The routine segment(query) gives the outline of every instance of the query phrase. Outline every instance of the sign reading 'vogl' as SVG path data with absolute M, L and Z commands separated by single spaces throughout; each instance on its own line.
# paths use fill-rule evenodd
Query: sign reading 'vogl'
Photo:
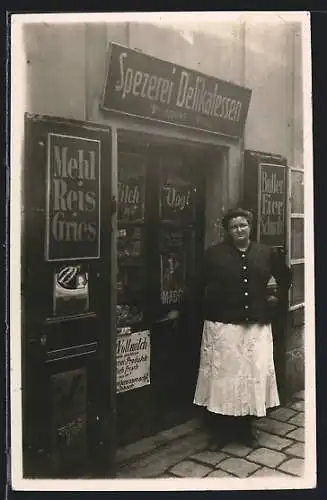
M 104 109 L 130 115 L 221 134 L 233 137 L 242 137 L 251 97 L 251 90 L 177 65 L 147 55 L 112 43 L 110 49 L 109 68 L 106 80 L 102 105 Z
M 95 258 L 99 258 L 99 231 L 100 209 L 100 141 L 91 139 L 50 133 L 48 137 L 48 165 L 46 235 L 46 259 L 50 261 Z

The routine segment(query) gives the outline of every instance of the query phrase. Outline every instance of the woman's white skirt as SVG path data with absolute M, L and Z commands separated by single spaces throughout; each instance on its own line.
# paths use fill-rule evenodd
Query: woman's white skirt
M 196 405 L 204 406 L 211 412 L 227 415 L 240 416 L 248 415 L 265 416 L 267 408 L 278 406 L 279 402 L 273 356 L 273 345 L 271 325 L 242 325 L 226 324 L 218 322 L 205 321 L 203 331 L 198 379 L 194 399 Z

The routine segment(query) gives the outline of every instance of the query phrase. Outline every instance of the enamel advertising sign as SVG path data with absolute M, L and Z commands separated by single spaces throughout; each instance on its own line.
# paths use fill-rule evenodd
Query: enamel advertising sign
M 99 258 L 100 252 L 100 164 L 101 158 L 100 141 L 81 137 L 48 133 L 48 169 L 46 219 L 46 243 L 45 252 L 47 261 L 57 261 L 79 259 L 90 259 Z

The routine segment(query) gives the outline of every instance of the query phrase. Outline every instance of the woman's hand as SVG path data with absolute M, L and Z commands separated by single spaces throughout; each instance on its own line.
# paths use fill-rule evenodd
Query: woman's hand
M 179 316 L 180 314 L 178 310 L 170 310 L 166 315 L 157 321 L 159 323 L 171 320 L 176 320 Z
M 172 310 L 168 312 L 167 317 L 169 320 L 173 320 L 178 318 L 179 316 L 179 311 L 177 310 Z
M 274 295 L 269 295 L 267 298 L 267 300 L 268 304 L 272 306 L 277 305 L 278 301 L 278 298 Z

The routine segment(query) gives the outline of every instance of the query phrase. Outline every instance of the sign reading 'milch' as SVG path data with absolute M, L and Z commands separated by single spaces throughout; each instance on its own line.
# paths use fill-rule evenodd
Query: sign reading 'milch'
M 197 72 L 112 43 L 109 52 L 109 67 L 106 79 L 102 104 L 103 109 L 176 125 L 207 131 L 237 138 L 242 136 L 250 102 L 251 90 L 247 88 L 209 76 Z
M 51 261 L 98 258 L 100 249 L 100 141 L 86 138 L 49 133 L 48 138 L 48 157 L 47 202 L 46 225 L 46 243 L 45 252 L 46 260 Z

